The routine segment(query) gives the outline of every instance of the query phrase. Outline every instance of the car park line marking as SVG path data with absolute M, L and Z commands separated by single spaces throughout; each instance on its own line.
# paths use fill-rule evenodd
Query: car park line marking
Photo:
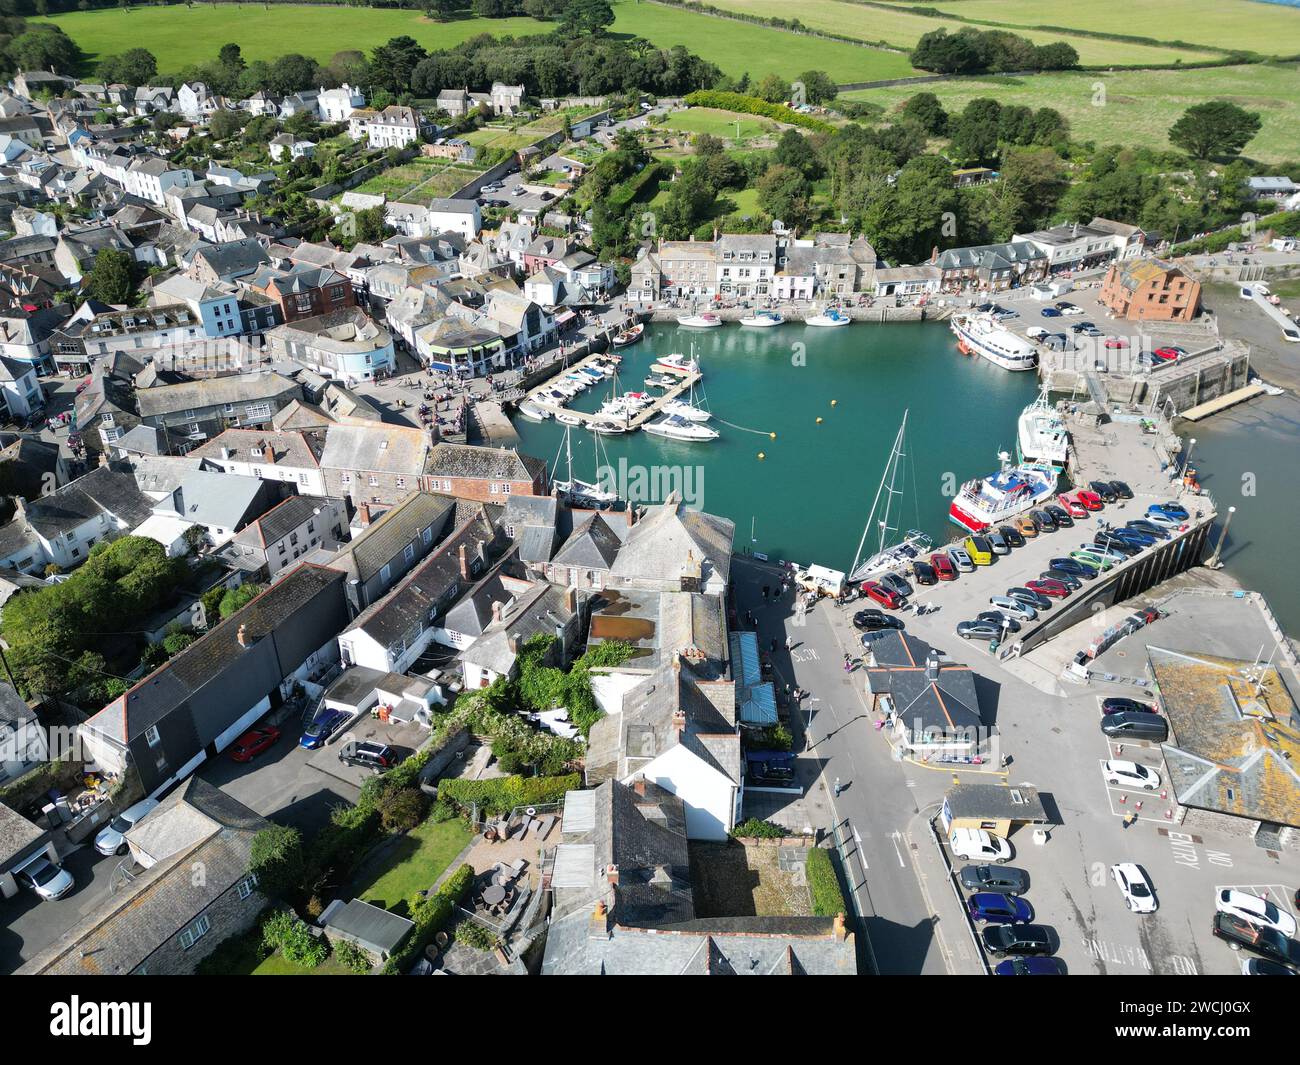
M 1090 957 L 1105 964 L 1109 964 L 1141 968 L 1148 972 L 1154 971 L 1149 957 L 1141 947 L 1128 946 L 1086 935 L 1083 939 L 1083 947 Z

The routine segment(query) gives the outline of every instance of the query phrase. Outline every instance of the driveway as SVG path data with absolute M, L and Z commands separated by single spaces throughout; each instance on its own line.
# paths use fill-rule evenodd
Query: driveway
M 44 949 L 90 914 L 99 908 L 108 897 L 111 874 L 122 859 L 116 856 L 102 856 L 89 843 L 67 854 L 62 861 L 63 866 L 74 878 L 77 886 L 70 894 L 57 901 L 42 901 L 33 891 L 25 889 L 13 898 L 0 901 L 0 907 L 4 928 L 0 935 L 0 973 L 11 974 L 22 964 Z

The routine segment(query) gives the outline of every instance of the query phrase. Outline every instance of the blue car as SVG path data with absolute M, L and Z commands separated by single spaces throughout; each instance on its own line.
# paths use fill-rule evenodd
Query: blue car
M 1154 545 L 1157 541 L 1155 537 L 1140 530 L 1129 527 L 1121 527 L 1107 530 L 1110 535 L 1121 540 L 1143 548 Z
M 1170 503 L 1152 504 L 1147 509 L 1147 514 L 1158 514 L 1174 521 L 1185 521 L 1189 519 L 1189 512 L 1178 503 Z
M 1034 921 L 1032 908 L 1027 901 L 1019 897 L 999 893 L 981 892 L 972 895 L 968 900 L 968 911 L 973 920 L 986 922 L 990 924 L 1026 924 Z
M 1008 959 L 998 964 L 994 969 L 994 975 L 1063 975 L 1063 968 L 1059 959 L 1052 957 L 1019 957 Z
M 1062 312 L 1054 307 L 1045 307 L 1040 310 L 1041 316 L 1045 318 L 1054 318 L 1062 316 Z
M 336 709 L 324 709 L 318 713 L 301 736 L 299 743 L 300 747 L 311 750 L 321 748 L 329 738 L 350 716 L 347 712 Z

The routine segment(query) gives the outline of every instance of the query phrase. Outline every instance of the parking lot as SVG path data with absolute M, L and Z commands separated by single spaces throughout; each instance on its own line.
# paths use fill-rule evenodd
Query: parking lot
M 429 736 L 428 730 L 418 725 L 383 721 L 364 713 L 343 730 L 332 737 L 326 746 L 310 753 L 308 764 L 312 769 L 348 788 L 358 789 L 375 773 L 374 769 L 364 766 L 348 764 L 340 759 L 340 753 L 345 745 L 352 742 L 365 742 L 391 747 L 399 760 L 409 757 Z

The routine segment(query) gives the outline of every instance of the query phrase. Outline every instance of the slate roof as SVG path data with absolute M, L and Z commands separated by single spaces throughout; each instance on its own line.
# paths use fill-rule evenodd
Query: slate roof
M 953 819 L 977 818 L 983 820 L 1006 820 L 1025 823 L 1045 823 L 1048 818 L 1037 789 L 1030 785 L 1007 786 L 1003 784 L 977 783 L 959 783 L 953 785 L 945 795 L 945 808 Z
M 20 968 L 21 974 L 72 975 L 127 975 L 248 874 L 253 837 L 270 822 L 198 777 L 191 777 L 127 834 L 127 840 L 151 856 L 154 863 L 114 893 L 105 895 L 97 909 Z M 203 877 L 194 876 L 195 868 L 203 868 Z
M 867 669 L 868 690 L 875 694 L 889 694 L 900 719 L 918 736 L 926 732 L 952 733 L 960 730 L 977 728 L 983 725 L 974 675 L 967 665 L 940 662 L 938 655 L 928 644 L 904 632 L 886 630 L 873 634 L 867 646 L 875 664 Z M 931 669 L 927 664 L 928 660 L 935 663 Z
M 235 542 L 241 545 L 263 549 L 274 544 L 302 526 L 326 506 L 335 505 L 343 513 L 343 500 L 307 495 L 294 495 L 284 500 L 250 523 L 235 538 Z
M 163 501 L 154 508 L 157 513 L 175 513 L 187 521 L 202 525 L 234 529 L 255 515 L 253 509 L 268 483 L 259 478 L 201 470 L 195 470 L 186 474 L 169 499 Z
M 149 388 L 136 392 L 136 403 L 141 417 L 163 416 L 191 409 L 199 410 L 207 407 L 270 400 L 292 393 L 299 393 L 299 385 L 293 381 L 276 373 L 254 373 L 211 378 Z
M 578 527 L 556 553 L 553 560 L 556 565 L 599 571 L 608 571 L 617 557 L 622 542 L 602 515 L 594 514 Z
M 204 247 L 195 255 L 195 260 L 204 262 L 218 277 L 235 277 L 253 273 L 261 266 L 269 262 L 269 255 L 258 241 L 251 238 Z
M 320 467 L 345 471 L 365 471 L 417 476 L 423 472 L 429 447 L 425 433 L 417 428 L 383 424 L 371 425 L 345 425 L 335 424 L 327 428 L 325 445 L 320 458 Z
M 386 511 L 383 515 L 360 533 L 340 552 L 336 564 L 364 583 L 374 576 L 427 526 L 433 526 L 434 536 L 438 538 L 447 517 L 453 510 L 453 503 L 446 497 L 423 492 L 412 492 Z
M 500 621 L 492 621 L 480 637 L 460 653 L 461 660 L 506 676 L 513 670 L 518 653 L 511 645 L 512 639 L 520 649 L 534 635 L 556 635 L 557 628 L 567 624 L 579 607 L 572 609 L 567 605 L 568 589 L 539 581 L 531 590 L 515 596 L 515 602 L 503 610 Z
M 318 435 L 301 432 L 230 428 L 212 438 L 201 446 L 189 452 L 189 456 L 212 460 L 315 469 L 319 467 L 321 444 Z M 259 455 L 252 454 L 255 449 L 261 451 Z M 223 449 L 231 453 L 223 457 Z
M 492 480 L 531 481 L 545 474 L 546 465 L 543 461 L 510 449 L 448 443 L 436 444 L 429 456 L 426 472 L 433 477 L 454 477 Z
M 31 527 L 47 540 L 52 540 L 103 514 L 111 514 L 132 529 L 149 517 L 152 504 L 141 492 L 133 476 L 106 466 L 101 466 L 49 494 L 32 501 L 27 507 L 27 520 Z
M 707 585 L 712 579 L 725 585 L 728 581 L 735 525 L 730 520 L 689 509 L 672 496 L 662 504 L 651 508 L 646 516 L 631 528 L 611 569 L 615 577 L 630 580 L 648 579 L 662 581 L 681 574 L 689 555 L 701 565 L 703 582 Z

